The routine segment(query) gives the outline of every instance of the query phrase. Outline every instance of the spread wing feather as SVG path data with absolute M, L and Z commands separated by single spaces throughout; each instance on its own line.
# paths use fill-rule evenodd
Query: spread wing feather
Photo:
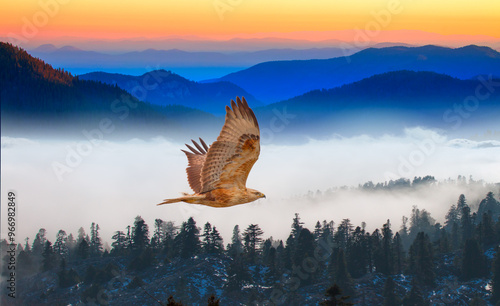
M 260 153 L 260 133 L 258 123 L 254 113 L 249 107 L 245 99 L 240 100 L 238 97 L 237 102 L 231 101 L 231 109 L 226 105 L 226 112 L 225 123 L 217 140 L 213 143 L 204 157 L 204 161 L 201 173 L 201 193 L 210 191 L 219 188 L 228 188 L 235 187 L 244 189 L 248 175 L 253 165 L 257 160 Z
M 200 146 L 195 140 L 191 140 L 195 146 L 198 150 L 187 144 L 186 145 L 190 151 L 182 150 L 186 155 L 188 159 L 188 166 L 186 169 L 189 184 L 195 193 L 200 193 L 202 189 L 201 174 L 204 163 L 209 149 L 205 142 L 200 138 L 199 139 L 202 146 Z

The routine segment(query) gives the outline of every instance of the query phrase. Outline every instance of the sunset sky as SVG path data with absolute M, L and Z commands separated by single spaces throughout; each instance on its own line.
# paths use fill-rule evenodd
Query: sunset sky
M 333 38 L 320 33 L 324 32 L 354 29 L 379 30 L 417 30 L 441 34 L 481 35 L 500 38 L 500 2 L 489 0 L 431 0 L 317 0 L 313 1 L 283 0 L 195 0 L 179 1 L 165 0 L 159 1 L 103 0 L 32 0 L 14 1 L 0 0 L 2 8 L 0 15 L 0 37 L 8 37 L 14 35 L 35 40 L 56 42 L 68 37 L 111 39 L 134 38 L 157 38 L 175 35 L 222 39 L 237 37 L 269 35 L 275 37 L 283 33 L 303 31 L 316 31 L 316 35 L 298 33 L 282 37 L 316 40 Z M 35 33 L 27 24 L 33 24 L 36 28 Z

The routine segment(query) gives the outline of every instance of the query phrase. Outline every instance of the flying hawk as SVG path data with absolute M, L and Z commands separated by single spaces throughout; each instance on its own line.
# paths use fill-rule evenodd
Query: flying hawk
M 188 158 L 188 166 L 186 170 L 189 184 L 194 191 L 193 195 L 185 194 L 181 197 L 173 199 L 167 199 L 158 205 L 182 202 L 205 205 L 213 207 L 227 207 L 251 202 L 261 198 L 265 198 L 264 194 L 254 189 L 246 188 L 246 180 L 252 167 L 259 157 L 260 149 L 260 133 L 258 123 L 255 115 L 246 102 L 245 97 L 241 100 L 237 96 L 236 103 L 231 99 L 231 108 L 226 106 L 225 123 L 217 139 L 209 148 L 200 137 L 200 144 L 193 140 L 192 141 L 196 149 L 187 144 L 188 151 L 182 150 Z

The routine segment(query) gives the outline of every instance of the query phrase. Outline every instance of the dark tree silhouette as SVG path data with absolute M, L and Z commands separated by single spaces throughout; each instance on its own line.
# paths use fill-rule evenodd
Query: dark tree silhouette
M 420 232 L 415 239 L 409 250 L 409 269 L 412 274 L 415 275 L 415 279 L 421 284 L 430 286 L 434 285 L 435 278 L 434 265 L 433 248 L 428 236 L 424 232 Z
M 91 228 L 90 244 L 89 246 L 90 252 L 90 256 L 94 257 L 98 257 L 101 256 L 102 252 L 102 243 L 101 239 L 99 235 L 99 225 L 93 222 L 92 221 Z
M 145 250 L 149 245 L 149 228 L 142 217 L 138 216 L 135 219 L 132 234 L 132 247 L 135 252 L 141 252 Z
M 397 294 L 396 291 L 396 284 L 393 279 L 389 276 L 386 281 L 384 285 L 384 290 L 383 295 L 384 299 L 383 306 L 400 306 L 401 304 L 401 300 Z
M 492 278 L 492 290 L 491 301 L 494 305 L 500 301 L 500 249 L 498 246 L 496 249 L 495 257 L 492 264 L 493 275 Z
M 177 246 L 179 251 L 179 255 L 183 258 L 189 258 L 195 255 L 199 252 L 200 245 L 199 234 L 199 229 L 197 228 L 195 220 L 191 216 L 187 222 L 183 222 L 181 229 L 179 233 L 175 239 L 175 243 Z
M 261 237 L 264 233 L 261 229 L 257 224 L 250 224 L 247 228 L 243 234 L 244 248 L 244 252 L 245 256 L 249 263 L 256 263 L 257 259 L 260 254 L 260 245 L 262 241 Z
M 82 239 L 78 246 L 77 255 L 80 259 L 85 259 L 89 257 L 89 252 L 90 254 L 89 248 L 90 250 L 88 243 L 86 239 Z
M 486 259 L 476 239 L 468 239 L 465 243 L 463 254 L 463 258 L 462 262 L 461 271 L 462 275 L 460 276 L 465 280 L 469 280 L 473 278 L 479 278 L 483 277 L 487 275 L 487 264 Z
M 233 229 L 232 238 L 231 237 L 231 242 L 227 247 L 229 255 L 234 258 L 235 257 L 243 252 L 243 247 L 242 238 L 240 234 L 239 226 L 235 225 Z
M 57 263 L 55 254 L 52 247 L 52 243 L 48 240 L 45 242 L 45 246 L 43 251 L 42 254 L 43 259 L 42 264 L 42 271 L 47 271 L 52 269 L 56 267 Z
M 379 253 L 380 258 L 377 266 L 377 270 L 382 273 L 388 275 L 393 273 L 393 267 L 394 263 L 393 256 L 394 258 L 393 249 L 393 236 L 392 231 L 390 227 L 390 221 L 387 219 L 387 223 L 383 225 L 382 231 L 382 242 L 381 249 Z
M 347 295 L 352 296 L 354 295 L 354 287 L 352 278 L 349 272 L 348 272 L 346 260 L 344 251 L 341 247 L 336 252 L 331 253 L 335 255 L 336 259 L 334 263 L 333 275 L 332 279 L 339 287 L 343 289 Z

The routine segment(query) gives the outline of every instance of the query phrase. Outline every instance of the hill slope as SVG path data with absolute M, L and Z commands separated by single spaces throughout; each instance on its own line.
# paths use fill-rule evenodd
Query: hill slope
M 422 126 L 460 133 L 481 132 L 488 130 L 498 130 L 498 120 L 500 113 L 500 80 L 492 80 L 492 93 L 483 84 L 488 84 L 488 76 L 481 77 L 483 81 L 477 80 L 463 80 L 432 72 L 396 71 L 373 76 L 354 83 L 327 90 L 315 90 L 294 98 L 257 109 L 256 112 L 263 122 L 271 122 L 273 117 L 280 119 L 280 123 L 286 123 L 285 133 L 297 139 L 299 135 L 316 138 L 331 136 L 336 133 L 346 136 L 362 134 L 379 135 L 383 133 L 400 133 L 405 127 Z M 484 99 L 476 95 L 476 88 L 480 88 L 480 92 Z M 277 116 L 277 112 L 283 115 Z
M 80 75 L 78 79 L 85 80 L 91 80 L 117 86 L 125 90 L 140 100 L 154 104 L 163 106 L 173 104 L 181 105 L 197 109 L 219 115 L 225 114 L 224 107 L 229 101 L 237 96 L 244 96 L 251 107 L 262 106 L 262 103 L 258 102 L 250 94 L 239 87 L 229 82 L 199 83 L 188 80 L 172 72 L 163 70 L 156 70 L 144 74 L 140 76 L 135 76 L 119 74 L 113 74 L 102 72 L 97 72 Z
M 49 65 L 38 59 L 34 58 L 22 49 L 0 42 L 0 90 L 2 135 L 13 136 L 24 136 L 35 131 L 40 136 L 46 136 L 53 133 L 70 135 L 81 134 L 82 129 L 92 129 L 106 127 L 114 136 L 121 135 L 133 137 L 145 132 L 154 135 L 164 135 L 175 136 L 175 132 L 189 126 L 193 120 L 201 120 L 208 123 L 212 123 L 217 120 L 211 115 L 200 111 L 178 106 L 157 107 L 140 101 L 120 88 L 96 82 L 80 80 L 60 69 L 54 69 Z
M 341 57 L 323 60 L 265 62 L 244 70 L 227 75 L 217 80 L 232 82 L 250 92 L 258 99 L 266 103 L 276 102 L 281 100 L 288 99 L 315 89 L 331 88 L 358 81 L 376 74 L 392 71 L 404 70 L 423 71 L 431 71 L 462 79 L 468 79 L 481 74 L 487 74 L 500 75 L 500 53 L 487 47 L 469 46 L 455 49 L 433 46 L 424 46 L 422 47 L 392 47 L 376 49 L 372 48 L 366 49 L 348 57 Z

